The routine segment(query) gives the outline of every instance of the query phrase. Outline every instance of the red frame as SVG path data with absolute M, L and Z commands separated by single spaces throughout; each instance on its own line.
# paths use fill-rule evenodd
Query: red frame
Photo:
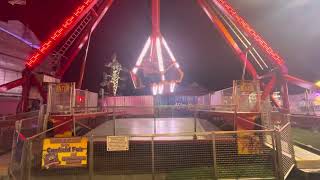
M 285 108 L 289 109 L 288 92 L 287 82 L 290 82 L 301 87 L 314 90 L 315 89 L 319 90 L 319 88 L 312 83 L 303 80 L 289 75 L 288 74 L 284 59 L 252 28 L 236 11 L 227 0 L 210 0 L 211 1 L 226 15 L 231 18 L 242 31 L 258 46 L 266 53 L 273 64 L 280 69 L 280 74 L 271 73 L 267 74 L 272 79 L 265 87 L 263 95 L 264 98 L 271 93 L 277 81 L 282 85 L 281 90 Z M 96 4 L 97 0 L 83 0 L 81 4 L 76 8 L 71 15 L 66 18 L 63 22 L 52 34 L 48 39 L 42 43 L 41 47 L 26 60 L 26 69 L 23 73 L 23 77 L 9 83 L 4 84 L 0 86 L 0 91 L 5 91 L 21 85 L 23 85 L 23 93 L 22 101 L 25 107 L 31 85 L 36 85 L 38 88 L 42 96 L 45 96 L 40 84 L 38 82 L 34 82 L 36 78 L 32 75 L 31 71 L 37 67 L 47 56 L 77 24 L 86 13 Z M 265 76 L 259 77 L 255 68 L 247 59 L 244 53 L 237 45 L 231 35 L 217 16 L 209 8 L 208 0 L 198 0 L 199 4 L 206 13 L 210 19 L 217 27 L 219 31 L 223 36 L 229 45 L 235 52 L 239 56 L 242 63 L 247 63 L 247 70 L 255 80 Z M 161 35 L 160 33 L 159 0 L 154 0 L 152 19 L 152 23 L 153 29 L 151 41 L 151 51 L 150 56 L 155 58 L 156 54 L 155 46 L 156 40 L 154 37 Z M 92 32 L 100 21 L 103 16 L 113 3 L 113 0 L 109 0 L 109 2 L 104 4 L 104 8 L 91 28 L 90 31 L 85 31 L 77 44 L 86 42 L 89 32 Z M 58 72 L 58 76 L 63 76 L 64 72 L 66 71 L 76 55 L 82 47 L 71 47 L 72 52 L 71 57 L 67 63 Z

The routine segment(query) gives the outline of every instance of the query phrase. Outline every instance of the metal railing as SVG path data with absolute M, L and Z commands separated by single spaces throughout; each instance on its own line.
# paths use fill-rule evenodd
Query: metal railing
M 23 122 L 29 122 L 34 121 L 36 122 L 36 124 L 39 119 L 39 117 L 40 111 L 31 111 L 33 112 L 22 113 L 14 115 L 5 116 L 1 117 L 0 122 L 0 154 L 6 153 L 10 151 L 13 141 L 13 136 L 14 132 L 17 128 L 18 122 L 22 123 Z M 24 126 L 23 129 L 23 131 L 29 127 Z M 20 126 L 21 128 L 21 123 Z
M 12 169 L 12 174 L 18 179 L 33 179 L 49 177 L 54 178 L 65 178 L 86 179 L 113 178 L 117 179 L 122 178 L 155 179 L 204 179 L 237 178 L 250 178 L 273 179 L 279 178 L 277 171 L 276 147 L 274 142 L 271 147 L 265 145 L 266 141 L 265 137 L 269 136 L 274 140 L 274 133 L 270 130 L 258 131 L 235 131 L 227 132 L 223 131 L 199 133 L 140 135 L 129 136 L 129 151 L 113 152 L 107 151 L 106 136 L 89 136 L 88 147 L 88 165 L 84 168 L 77 168 L 69 169 L 61 168 L 46 170 L 42 169 L 41 164 L 41 160 L 43 136 L 38 136 L 26 139 L 20 147 L 21 153 L 17 151 L 14 155 L 15 161 L 20 160 L 19 168 Z M 258 141 L 248 145 L 246 148 L 250 149 L 251 153 L 240 153 L 237 140 L 240 136 L 243 141 L 252 141 L 252 136 Z M 177 139 L 165 140 L 172 137 L 181 139 Z M 194 136 L 199 137 L 194 140 Z
M 209 120 L 209 118 L 204 118 L 203 113 L 218 112 L 219 106 L 214 107 L 206 106 L 165 106 L 163 107 L 110 107 L 94 111 L 95 108 L 86 108 L 92 112 L 110 112 L 110 115 L 102 114 L 98 117 L 81 119 L 74 118 L 45 131 L 33 134 L 25 135 L 23 131 L 15 131 L 14 139 L 15 139 L 10 170 L 11 176 L 16 179 L 59 178 L 90 179 L 99 179 L 103 178 L 118 179 L 122 178 L 133 179 L 231 179 L 249 178 L 262 179 L 285 179 L 294 165 L 294 155 L 292 143 L 290 136 L 290 126 L 289 122 L 281 124 L 278 129 L 268 128 L 261 130 L 223 131 L 210 131 L 198 129 L 202 119 Z M 49 132 L 69 123 L 74 124 L 75 134 L 88 137 L 88 151 L 87 155 L 88 163 L 86 167 L 69 169 L 59 168 L 46 170 L 41 168 L 43 140 L 49 136 Z M 106 136 L 121 135 L 129 137 L 129 150 L 117 152 L 107 151 Z M 135 118 L 141 119 L 146 118 L 143 125 L 147 127 L 148 131 L 141 134 L 125 133 L 120 125 L 123 118 L 129 121 Z M 157 128 L 164 125 L 163 119 L 168 119 L 170 124 L 175 117 L 184 124 L 188 122 L 184 120 L 190 118 L 190 126 L 185 132 L 163 133 Z M 102 135 L 93 130 L 100 125 L 109 123 L 109 128 Z M 81 133 L 81 128 L 87 130 Z

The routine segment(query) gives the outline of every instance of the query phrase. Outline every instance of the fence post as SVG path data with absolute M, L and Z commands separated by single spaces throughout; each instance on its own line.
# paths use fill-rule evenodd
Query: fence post
M 278 175 L 278 179 L 280 180 L 284 180 L 283 166 L 282 155 L 281 138 L 281 132 L 276 130 L 275 133 L 276 146 L 277 154 L 277 159 Z
M 94 139 L 92 134 L 89 138 L 89 179 L 92 180 L 94 175 L 94 168 L 93 155 L 94 147 L 93 143 Z
M 195 108 L 194 111 L 194 131 L 196 134 L 197 130 L 197 108 Z
M 28 149 L 27 164 L 27 180 L 31 180 L 31 174 L 32 158 L 33 160 L 32 155 L 33 157 L 32 148 L 32 142 L 33 144 L 32 140 L 28 140 L 28 147 L 27 151 Z
M 44 105 L 41 105 L 40 108 L 38 115 L 37 129 L 37 133 L 39 133 L 43 130 L 40 128 L 43 128 L 44 118 L 44 113 L 45 115 L 44 111 L 45 112 L 44 108 L 45 109 Z
M 271 132 L 271 143 L 273 152 L 272 157 L 273 155 L 273 160 L 275 168 L 275 171 L 274 176 L 279 178 L 279 170 L 277 158 L 277 149 L 275 139 L 275 135 L 276 131 L 275 130 Z
M 236 128 L 237 124 L 237 105 L 235 105 L 234 109 L 235 107 L 234 112 L 234 126 L 233 124 L 234 127 L 235 132 L 237 128 L 237 126 Z
M 154 116 L 153 123 L 153 128 L 154 132 L 152 133 L 156 134 L 156 111 L 157 107 L 155 105 L 154 107 L 154 114 L 153 112 Z
M 76 136 L 76 125 L 74 113 L 72 115 L 73 124 L 73 128 L 74 136 Z
M 211 135 L 212 139 L 212 146 L 213 162 L 213 179 L 217 180 L 218 178 L 217 169 L 216 154 L 217 154 L 216 151 L 216 136 L 214 132 L 213 131 Z
M 112 112 L 113 116 L 112 114 L 113 120 L 113 133 L 115 137 L 116 134 L 116 123 L 115 112 L 115 108 L 113 105 Z
M 195 139 L 196 141 L 197 137 L 197 133 L 196 135 L 197 131 L 197 107 L 195 107 L 194 110 L 194 134 L 193 139 Z
M 154 136 L 152 136 L 151 148 L 152 154 L 152 180 L 155 180 L 155 159 L 154 144 Z
M 26 140 L 23 145 L 22 154 L 20 165 L 21 169 L 21 176 L 20 178 L 24 180 L 31 180 L 31 162 L 31 156 L 32 154 L 30 145 L 32 145 L 30 141 L 28 140 Z

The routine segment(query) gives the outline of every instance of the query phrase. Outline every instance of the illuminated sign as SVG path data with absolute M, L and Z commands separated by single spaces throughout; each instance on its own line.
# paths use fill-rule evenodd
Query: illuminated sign
M 49 39 L 42 43 L 42 44 L 39 49 L 26 60 L 26 67 L 30 69 L 31 69 L 38 64 L 39 64 L 46 54 L 50 52 L 61 40 L 72 28 L 83 15 L 93 6 L 96 1 L 97 0 L 84 0 L 81 5 L 77 7 L 72 15 L 66 18 L 56 31 L 54 31 L 51 35 Z
M 55 88 L 55 91 L 58 93 L 66 93 L 70 91 L 70 85 L 71 87 L 70 83 L 59 83 L 61 84 L 57 84 Z
M 240 86 L 240 92 L 245 93 L 251 93 L 255 91 L 255 86 L 253 85 L 256 85 L 251 82 L 247 82 L 241 81 Z
M 79 167 L 86 167 L 87 163 L 87 145 L 88 139 L 84 137 L 75 137 L 73 138 L 47 138 L 43 140 L 42 157 L 42 168 L 46 169 L 55 168 Z

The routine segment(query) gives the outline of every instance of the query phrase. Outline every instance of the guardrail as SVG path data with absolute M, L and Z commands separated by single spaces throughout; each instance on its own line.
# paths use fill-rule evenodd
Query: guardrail
M 186 117 L 184 113 L 179 112 L 178 107 L 166 106 L 157 108 L 149 107 L 109 107 L 103 110 L 89 112 L 112 112 L 111 114 L 79 120 L 74 118 L 47 130 L 29 135 L 25 135 L 23 131 L 15 131 L 14 137 L 15 141 L 12 152 L 12 160 L 10 170 L 11 176 L 16 179 L 61 178 L 92 179 L 111 178 L 115 179 L 124 178 L 147 179 L 214 179 L 233 178 L 238 179 L 242 178 L 267 179 L 285 179 L 294 165 L 294 155 L 290 132 L 290 124 L 282 123 L 280 129 L 269 129 L 261 125 L 262 130 L 220 131 L 199 132 L 197 124 L 199 120 L 199 112 L 216 112 L 215 108 L 203 106 L 189 106 L 179 107 L 179 110 L 187 110 L 187 117 L 195 120 L 194 128 L 190 128 L 190 132 L 164 134 L 156 130 L 149 133 L 139 134 L 122 134 L 120 131 L 116 132 L 118 119 L 125 118 L 142 117 L 146 114 L 132 114 L 135 110 L 140 108 L 140 112 L 145 112 L 149 108 L 152 112 L 151 116 L 145 116 L 151 121 L 164 117 L 171 113 L 170 117 Z M 63 168 L 45 169 L 41 166 L 42 160 L 42 150 L 43 140 L 48 137 L 49 132 L 66 124 L 74 124 L 75 129 L 80 126 L 88 130 L 81 135 L 88 138 L 88 151 L 87 155 L 88 163 L 86 167 L 67 169 Z M 106 137 L 112 135 L 129 137 L 129 150 L 117 152 L 107 151 Z M 96 121 L 113 123 L 114 132 L 105 135 L 90 133 L 100 123 Z M 74 115 L 82 113 L 75 110 Z M 123 114 L 116 114 L 125 110 Z M 236 115 L 236 111 L 230 113 Z
M 11 149 L 12 144 L 13 140 L 13 136 L 14 132 L 17 128 L 16 126 L 17 126 L 16 122 L 20 122 L 35 121 L 36 124 L 39 119 L 39 111 L 31 111 L 33 112 L 22 113 L 14 115 L 4 116 L 0 118 L 0 154 L 6 153 L 10 151 Z M 25 130 L 24 128 L 23 131 Z

